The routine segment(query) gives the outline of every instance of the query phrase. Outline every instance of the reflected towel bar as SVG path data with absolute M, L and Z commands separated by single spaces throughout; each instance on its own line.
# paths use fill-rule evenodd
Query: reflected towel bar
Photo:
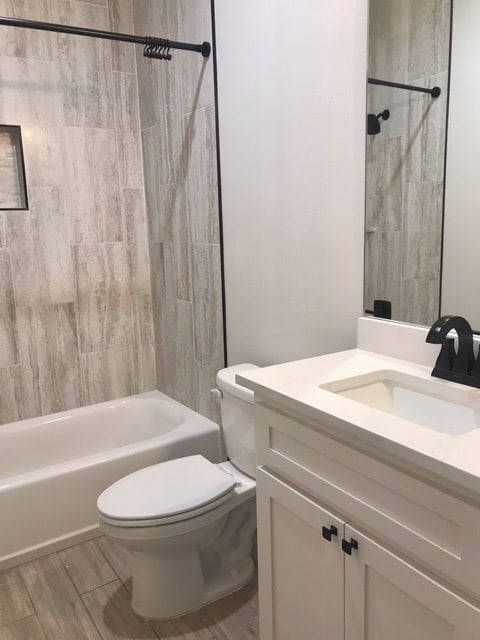
M 431 89 L 417 86 L 413 85 L 409 85 L 393 82 L 376 79 L 372 78 L 368 78 L 368 83 L 370 84 L 391 87 L 406 90 L 420 92 L 430 94 L 432 98 L 437 98 L 441 95 L 441 91 L 440 87 L 436 86 Z
M 100 30 L 34 21 L 18 18 L 0 17 L 0 25 L 25 28 L 91 37 L 127 42 L 144 45 L 144 57 L 166 60 L 170 60 L 171 56 L 169 52 L 172 49 L 184 50 L 201 53 L 204 58 L 209 57 L 211 50 L 211 45 L 207 41 L 200 44 L 195 44 L 172 41 L 167 39 L 153 37 L 137 36 L 130 34 L 116 33 Z

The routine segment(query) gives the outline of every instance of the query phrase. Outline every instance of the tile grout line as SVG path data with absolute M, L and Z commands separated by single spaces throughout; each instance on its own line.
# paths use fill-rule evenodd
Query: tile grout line
M 106 537 L 104 536 L 99 536 L 99 538 L 95 539 L 95 545 L 98 550 L 103 557 L 105 561 L 112 570 L 114 574 L 115 574 L 122 585 L 125 583 L 123 581 L 116 571 L 114 567 L 107 557 L 98 543 L 98 539 L 101 537 Z
M 23 565 L 19 565 L 16 567 L 14 567 L 15 571 L 15 573 L 18 577 L 22 585 L 27 596 L 33 611 L 34 611 L 34 615 L 38 616 L 38 611 L 37 611 L 32 598 L 29 591 L 26 583 L 21 572 L 17 569 Z M 25 616 L 25 618 L 30 617 L 32 616 Z M 23 563 L 26 564 L 28 563 Z
M 80 597 L 83 601 L 83 596 L 90 594 L 99 589 L 101 589 L 106 586 L 114 583 L 119 581 L 121 582 L 120 578 L 115 574 L 116 575 L 115 579 L 99 585 L 93 588 L 83 592 L 81 593 L 77 588 L 77 592 Z
M 100 640 L 109 640 L 103 637 L 101 632 L 98 628 L 95 622 L 83 600 L 81 595 L 69 573 L 66 568 L 58 552 L 55 552 L 53 555 L 57 556 L 63 570 L 63 571 L 72 585 L 77 595 L 82 606 L 87 614 L 88 617 L 91 621 L 94 627 L 97 631 Z
M 0 624 L 0 631 L 20 622 L 26 620 L 30 618 L 37 617 L 38 619 L 38 615 L 34 607 L 32 607 L 34 611 L 34 613 L 33 613 L 11 621 L 5 624 Z M 30 597 L 29 595 L 29 599 L 30 601 Z

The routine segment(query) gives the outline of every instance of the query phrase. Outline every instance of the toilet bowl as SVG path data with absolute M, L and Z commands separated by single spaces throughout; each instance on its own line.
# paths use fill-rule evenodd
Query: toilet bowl
M 106 489 L 98 498 L 97 509 L 101 529 L 132 553 L 132 607 L 138 614 L 148 618 L 165 619 L 184 615 L 231 593 L 245 585 L 253 575 L 252 545 L 256 527 L 255 506 L 255 480 L 254 435 L 252 410 L 253 394 L 235 383 L 234 377 L 237 372 L 256 368 L 250 364 L 223 369 L 217 376 L 217 383 L 222 395 L 223 434 L 230 461 L 214 464 L 198 454 L 157 464 L 128 475 Z

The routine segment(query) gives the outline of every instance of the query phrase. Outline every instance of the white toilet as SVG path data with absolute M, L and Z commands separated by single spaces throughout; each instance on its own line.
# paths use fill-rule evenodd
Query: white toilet
M 197 609 L 242 587 L 251 579 L 254 569 L 251 553 L 256 524 L 255 507 L 255 459 L 253 407 L 253 393 L 235 383 L 235 373 L 257 368 L 250 363 L 222 369 L 217 375 L 217 384 L 222 394 L 221 406 L 224 438 L 229 462 L 214 464 L 202 456 L 196 455 L 168 461 L 142 469 L 127 476 L 107 488 L 98 498 L 97 507 L 100 524 L 105 533 L 127 548 L 132 554 L 132 608 L 143 617 L 162 619 L 177 617 Z

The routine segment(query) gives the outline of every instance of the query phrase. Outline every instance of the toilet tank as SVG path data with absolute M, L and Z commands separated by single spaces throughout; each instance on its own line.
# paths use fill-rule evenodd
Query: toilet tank
M 221 369 L 217 374 L 217 385 L 222 393 L 221 408 L 223 432 L 227 454 L 231 462 L 244 473 L 251 477 L 255 477 L 256 464 L 255 457 L 255 441 L 253 408 L 254 398 L 254 393 L 235 382 L 235 374 L 259 368 L 255 365 L 247 363 Z

